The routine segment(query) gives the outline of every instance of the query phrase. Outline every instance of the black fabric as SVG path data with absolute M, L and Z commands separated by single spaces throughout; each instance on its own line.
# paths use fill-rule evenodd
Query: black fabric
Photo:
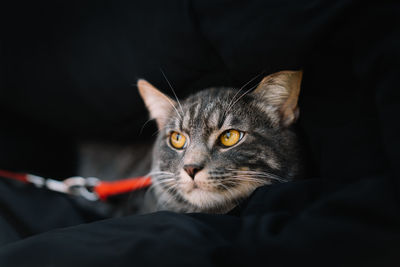
M 297 126 L 304 140 L 308 164 L 307 179 L 258 189 L 249 199 L 227 215 L 181 214 L 166 212 L 104 220 L 100 216 L 80 208 L 63 196 L 32 188 L 19 187 L 9 183 L 0 183 L 1 234 L 0 266 L 205 266 L 216 265 L 249 266 L 259 265 L 274 266 L 398 266 L 400 262 L 400 202 L 399 195 L 400 125 L 399 121 L 400 95 L 398 88 L 400 53 L 399 3 L 389 1 L 371 4 L 364 1 L 199 1 L 118 1 L 27 2 L 10 5 L 1 11 L 7 24 L 1 36 L 0 116 L 2 121 L 0 132 L 0 168 L 23 170 L 60 177 L 76 172 L 76 154 L 74 144 L 81 139 L 98 139 L 106 141 L 131 142 L 150 138 L 154 128 L 147 127 L 139 134 L 147 114 L 133 84 L 140 77 L 146 78 L 167 93 L 169 88 L 160 70 L 165 73 L 181 98 L 207 85 L 241 86 L 255 76 L 285 69 L 304 69 L 304 77 L 300 99 L 301 115 Z

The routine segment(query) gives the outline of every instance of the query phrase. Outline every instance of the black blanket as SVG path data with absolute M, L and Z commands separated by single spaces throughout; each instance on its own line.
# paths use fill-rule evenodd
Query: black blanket
M 372 4 L 365 1 L 255 1 L 205 1 L 162 0 L 132 1 L 117 0 L 113 1 L 28 1 L 8 3 L 1 11 L 3 28 L 0 39 L 0 120 L 0 169 L 31 172 L 47 176 L 67 177 L 76 174 L 76 144 L 78 140 L 101 140 L 107 142 L 139 142 L 150 138 L 154 128 L 146 127 L 141 131 L 147 115 L 134 84 L 138 78 L 145 78 L 165 91 L 170 90 L 160 70 L 165 72 L 180 98 L 207 86 L 241 86 L 255 76 L 288 69 L 304 69 L 304 76 L 300 101 L 301 114 L 298 127 L 305 145 L 305 155 L 308 161 L 306 179 L 257 189 L 248 200 L 227 215 L 159 213 L 102 220 L 101 216 L 64 196 L 43 190 L 0 181 L 0 266 L 204 266 L 219 265 L 242 266 L 304 266 L 400 266 L 400 201 L 399 197 L 400 131 L 400 93 L 398 79 L 400 72 L 400 4 L 393 1 Z

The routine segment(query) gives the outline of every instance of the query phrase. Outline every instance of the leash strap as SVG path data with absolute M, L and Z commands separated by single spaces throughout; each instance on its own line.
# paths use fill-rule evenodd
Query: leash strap
M 42 177 L 31 174 L 18 173 L 0 169 L 0 177 L 22 182 L 28 184 L 32 184 L 39 188 L 45 188 L 49 190 L 71 195 L 80 196 L 90 201 L 98 201 L 96 200 L 106 201 L 111 196 L 130 192 L 149 187 L 151 184 L 151 178 L 143 176 L 141 177 L 133 177 L 115 181 L 102 181 L 98 178 L 92 177 L 85 178 L 77 176 L 68 178 L 62 181 Z

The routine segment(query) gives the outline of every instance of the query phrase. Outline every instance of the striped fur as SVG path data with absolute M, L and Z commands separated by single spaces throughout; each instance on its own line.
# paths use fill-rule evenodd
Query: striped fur
M 156 198 L 156 210 L 170 210 L 180 212 L 194 212 L 225 213 L 233 208 L 242 200 L 247 197 L 259 186 L 271 184 L 275 182 L 285 182 L 297 177 L 300 167 L 296 134 L 286 123 L 279 124 L 283 113 L 277 106 L 275 98 L 272 106 L 265 91 L 258 88 L 253 92 L 247 93 L 230 88 L 210 88 L 191 96 L 180 103 L 168 99 L 170 106 L 164 110 L 163 123 L 154 147 L 152 169 L 151 173 L 153 181 L 151 192 Z M 244 133 L 243 138 L 235 145 L 228 148 L 221 145 L 218 137 L 225 131 L 230 129 L 235 129 Z M 174 149 L 169 142 L 169 136 L 172 131 L 180 132 L 186 136 L 187 146 L 180 150 Z M 182 166 L 192 164 L 204 166 L 192 179 L 184 170 Z M 277 93 L 269 88 L 269 93 L 273 92 L 276 99 Z M 282 100 L 283 106 L 286 100 Z

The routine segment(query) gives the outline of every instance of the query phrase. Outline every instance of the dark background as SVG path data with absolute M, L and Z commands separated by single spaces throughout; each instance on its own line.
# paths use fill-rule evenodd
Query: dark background
M 399 264 L 400 236 L 399 194 L 400 124 L 398 119 L 400 99 L 398 82 L 400 59 L 399 3 L 388 1 L 373 4 L 363 1 L 177 1 L 179 0 L 117 1 L 24 1 L 8 3 L 1 10 L 2 23 L 0 65 L 0 168 L 62 178 L 76 174 L 77 156 L 76 143 L 82 140 L 125 143 L 143 142 L 150 139 L 155 125 L 147 126 L 139 133 L 148 116 L 135 85 L 137 78 L 145 78 L 165 92 L 170 92 L 161 70 L 165 73 L 180 98 L 207 86 L 241 86 L 258 74 L 266 75 L 279 70 L 304 69 L 304 76 L 300 100 L 301 113 L 298 127 L 305 145 L 308 163 L 307 180 L 257 190 L 248 201 L 230 215 L 185 215 L 161 213 L 139 217 L 133 216 L 94 223 L 87 223 L 99 219 L 62 196 L 31 188 L 19 188 L 7 183 L 1 185 L 0 209 L 2 213 L 0 262 L 4 266 L 28 266 L 26 259 L 14 255 L 30 255 L 30 266 L 54 263 L 58 266 L 125 265 L 129 264 L 198 265 L 226 264 L 243 266 L 256 263 L 277 266 L 307 263 L 318 266 L 395 266 Z M 87 224 L 38 235 L 48 230 L 81 224 Z

